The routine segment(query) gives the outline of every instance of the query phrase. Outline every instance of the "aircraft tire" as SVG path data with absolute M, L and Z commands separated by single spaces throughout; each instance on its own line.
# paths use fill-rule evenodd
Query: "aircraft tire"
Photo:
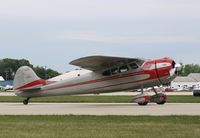
M 139 103 L 137 104 L 141 106 L 145 106 L 149 103 L 148 102 L 144 102 L 143 103 Z
M 158 105 L 163 105 L 167 102 L 165 101 L 160 101 L 162 102 L 157 102 Z

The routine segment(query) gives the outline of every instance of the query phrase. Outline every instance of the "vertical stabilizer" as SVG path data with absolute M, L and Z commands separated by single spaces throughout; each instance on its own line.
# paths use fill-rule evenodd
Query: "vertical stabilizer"
M 26 66 L 23 66 L 18 69 L 14 78 L 14 90 L 21 90 L 19 91 L 34 89 L 40 88 L 42 86 L 46 84 L 46 81 L 38 77 L 35 73 L 30 67 Z

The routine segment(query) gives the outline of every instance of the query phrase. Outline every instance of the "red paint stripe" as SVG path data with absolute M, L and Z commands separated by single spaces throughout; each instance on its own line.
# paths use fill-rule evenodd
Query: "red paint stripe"
M 153 79 L 152 78 L 148 78 L 150 79 L 146 79 L 137 81 L 132 81 L 124 83 L 115 84 L 101 87 L 94 88 L 83 91 L 83 92 L 88 91 L 88 92 L 91 91 L 98 90 L 106 88 L 120 86 L 121 85 L 125 85 L 133 83 L 141 82 L 149 80 Z
M 85 93 L 89 92 L 87 93 L 92 92 L 95 90 L 100 90 L 105 88 L 114 87 L 118 86 L 123 85 L 134 83 L 148 81 L 153 79 L 157 79 L 156 78 L 150 77 L 150 78 L 143 80 L 136 81 L 132 81 L 124 83 L 115 84 L 101 87 L 94 88 L 81 91 L 75 94 L 82 94 L 84 91 L 84 93 L 87 92 Z M 43 90 L 41 91 L 45 91 L 47 90 Z M 55 95 L 56 97 L 56 94 Z
M 120 85 L 122 85 L 131 83 L 140 82 L 148 80 L 155 79 L 157 78 L 155 71 L 156 70 L 152 71 L 153 70 L 149 71 L 142 71 L 142 70 L 139 72 L 134 72 L 126 74 L 119 75 L 108 77 L 103 78 L 99 79 L 86 81 L 84 82 L 80 82 L 78 83 L 65 85 L 56 87 L 43 90 L 41 91 L 47 91 L 59 89 L 65 88 L 69 88 L 71 87 L 83 85 L 96 83 L 98 82 L 102 82 L 110 80 L 114 80 L 124 78 L 131 77 L 133 76 L 146 74 L 150 75 L 150 78 L 144 80 L 138 81 L 134 81 L 126 83 L 112 85 L 108 86 L 104 86 L 103 88 L 107 87 L 111 87 L 117 85 L 115 86 Z M 103 87 L 98 87 L 100 88 L 94 88 L 91 90 L 99 89 Z
M 98 82 L 102 82 L 110 80 L 114 80 L 118 79 L 125 78 L 138 75 L 142 75 L 142 72 L 138 72 L 140 73 L 130 73 L 121 75 L 113 76 L 108 78 L 104 78 L 100 79 L 87 81 L 74 84 L 66 85 L 53 88 L 45 89 L 45 91 L 48 90 L 52 90 L 66 88 L 77 86 L 89 84 L 97 83 Z
M 138 81 L 134 81 L 123 83 L 115 84 L 101 87 L 94 88 L 81 91 L 77 93 L 74 94 L 79 94 L 93 92 L 96 90 L 100 90 L 105 88 L 114 87 L 122 85 L 130 84 L 133 83 L 142 82 L 153 79 L 154 78 L 149 78 L 151 79 L 147 79 Z M 47 90 L 43 90 L 41 91 L 45 91 Z M 55 96 L 57 96 L 56 93 Z
M 123 83 L 122 83 L 111 85 L 100 87 L 90 89 L 84 90 L 80 92 L 79 92 L 75 94 L 79 94 L 93 92 L 96 90 L 100 90 L 105 88 L 114 87 L 122 85 L 130 84 L 133 83 L 142 82 L 153 79 L 154 78 L 149 78 L 151 79 L 147 79 L 138 81 L 134 81 Z M 55 96 L 56 96 L 56 95 L 55 94 Z
M 24 85 L 20 87 L 15 89 L 16 90 L 26 89 L 30 87 L 33 87 L 39 85 L 46 85 L 46 81 L 42 79 L 41 79 L 34 81 L 30 83 Z
M 77 86 L 88 84 L 97 83 L 97 82 L 101 82 L 109 80 L 113 80 L 117 79 L 122 78 L 130 77 L 138 75 L 143 75 L 143 72 L 139 72 L 141 73 L 133 73 L 125 74 L 122 76 L 123 75 L 113 76 L 115 77 L 106 78 L 95 80 L 83 82 L 74 84 L 66 85 L 53 88 L 51 88 L 43 90 L 41 91 L 46 91 L 59 89 L 72 87 Z M 122 85 L 131 83 L 140 82 L 147 80 L 155 79 L 155 76 L 150 74 L 147 75 L 150 75 L 150 78 L 143 80 L 137 81 L 133 81 L 126 83 L 112 85 L 106 86 L 103 87 L 111 87 L 117 85 Z M 102 88 L 100 87 L 98 88 L 94 88 L 91 90 Z

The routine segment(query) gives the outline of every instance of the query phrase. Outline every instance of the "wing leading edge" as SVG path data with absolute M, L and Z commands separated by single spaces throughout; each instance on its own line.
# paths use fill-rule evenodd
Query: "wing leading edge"
M 127 64 L 133 62 L 135 62 L 141 65 L 142 64 L 143 64 L 145 60 L 144 59 L 136 58 L 117 57 L 103 56 L 88 56 L 90 57 L 86 57 L 80 58 L 70 62 L 71 65 L 79 66 L 79 67 L 93 71 L 100 71 L 113 67 L 122 65 Z

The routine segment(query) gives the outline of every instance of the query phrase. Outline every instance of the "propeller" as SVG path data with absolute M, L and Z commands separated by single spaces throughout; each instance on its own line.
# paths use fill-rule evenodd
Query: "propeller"
M 170 76 L 178 75 L 178 73 L 182 70 L 184 66 L 183 63 L 175 63 L 174 61 L 174 66 L 173 64 L 174 68 L 170 70 Z
M 183 64 L 182 63 L 178 63 L 176 64 L 175 65 L 176 71 L 181 71 L 183 68 Z

